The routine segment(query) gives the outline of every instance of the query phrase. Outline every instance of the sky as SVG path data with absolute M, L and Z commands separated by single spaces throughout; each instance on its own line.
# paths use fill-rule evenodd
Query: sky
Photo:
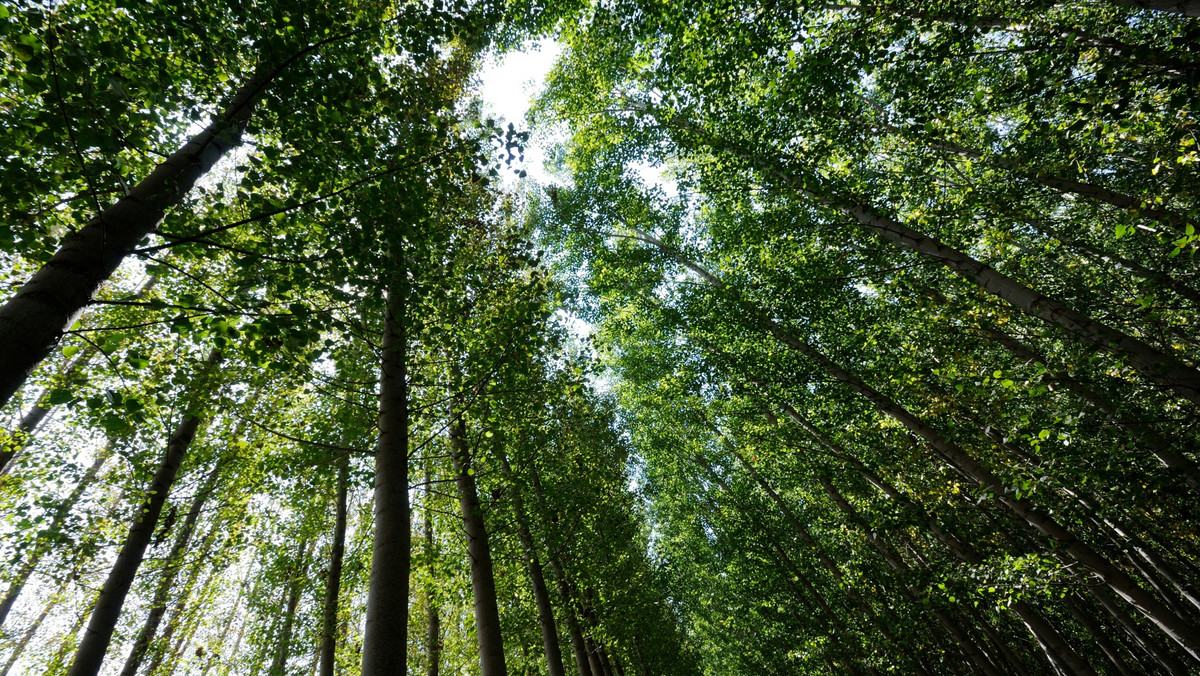
M 530 129 L 525 119 L 531 100 L 542 91 L 547 74 L 562 51 L 561 46 L 552 40 L 528 43 L 523 51 L 491 56 L 481 72 L 479 94 L 484 102 L 486 111 L 494 115 L 506 125 L 511 121 L 518 131 Z M 543 169 L 544 147 L 535 135 L 525 147 L 525 169 L 531 177 L 540 182 L 546 182 L 547 177 Z M 510 172 L 508 179 L 515 182 L 515 177 Z

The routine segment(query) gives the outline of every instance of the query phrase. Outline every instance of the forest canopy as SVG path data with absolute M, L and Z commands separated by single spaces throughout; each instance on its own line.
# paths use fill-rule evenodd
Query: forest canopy
M 0 401 L 0 675 L 440 674 L 626 676 L 805 674 L 1139 675 L 1200 672 L 1200 3 L 1190 0 L 897 0 L 838 2 L 431 0 L 427 2 L 3 0 L 0 13 Z M 526 120 L 494 120 L 478 93 L 483 64 L 542 39 L 562 49 Z M 546 148 L 545 171 L 531 172 L 524 153 L 534 143 Z

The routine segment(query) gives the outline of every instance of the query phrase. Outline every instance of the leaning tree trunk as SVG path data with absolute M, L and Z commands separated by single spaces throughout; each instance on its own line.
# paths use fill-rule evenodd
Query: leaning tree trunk
M 0 626 L 3 625 L 14 604 L 42 558 L 50 549 L 49 539 L 55 537 L 61 532 L 64 522 L 85 491 L 95 480 L 101 468 L 111 453 L 112 447 L 111 443 L 98 453 L 95 459 L 79 483 L 72 492 L 58 507 L 46 532 L 45 539 L 36 546 L 33 551 L 28 553 L 25 560 L 2 600 L 0 600 Z
M 286 672 L 286 667 L 291 651 L 292 636 L 296 613 L 303 590 L 303 583 L 307 576 L 310 562 L 309 547 L 311 540 L 301 542 L 298 546 L 297 557 L 289 579 L 283 617 L 283 624 L 280 631 L 272 664 L 268 671 L 268 676 L 284 676 Z
M 48 402 L 47 397 L 51 391 L 49 387 L 37 395 L 32 406 L 22 417 L 14 433 L 10 434 L 9 443 L 3 444 L 3 448 L 0 452 L 0 475 L 7 473 L 11 467 L 10 462 L 25 449 L 37 428 L 53 411 L 54 405 Z M 75 374 L 88 364 L 99 350 L 94 344 L 90 343 L 80 349 L 80 354 L 67 364 L 56 378 L 61 382 L 70 382 Z M 156 285 L 158 278 L 151 275 L 134 296 L 134 300 L 141 299 Z
M 478 496 L 472 465 L 472 456 L 468 445 L 464 403 L 457 389 L 461 385 L 459 374 L 454 373 L 451 386 L 452 418 L 448 428 L 452 455 L 457 472 L 456 480 L 469 558 L 481 676 L 503 676 L 507 673 L 500 624 L 493 569 L 487 531 L 481 503 Z
M 99 672 L 126 597 L 152 537 L 170 490 L 174 483 L 180 466 L 202 422 L 199 412 L 186 409 L 181 422 L 169 438 L 162 461 L 148 488 L 145 502 L 135 514 L 134 521 L 113 567 L 101 590 L 82 639 L 79 644 L 68 676 L 95 676 Z M 212 351 L 205 365 L 211 367 L 221 359 L 218 352 Z
M 229 151 L 239 145 L 259 99 L 276 78 L 295 62 L 327 44 L 361 33 L 364 28 L 314 42 L 273 66 L 262 66 L 232 95 L 222 115 L 186 143 L 182 148 L 169 156 L 127 194 L 65 240 L 61 248 L 0 309 L 0 369 L 0 407 L 6 404 L 32 371 L 44 359 L 102 285 L 145 237 L 156 231 L 167 210 L 181 202 L 199 180 Z
M 856 374 L 843 368 L 815 347 L 789 333 L 783 326 L 743 299 L 714 275 L 653 236 L 626 224 L 636 233 L 638 239 L 656 246 L 664 254 L 700 275 L 710 285 L 729 293 L 740 308 L 785 346 L 806 356 L 832 378 L 846 386 L 873 404 L 880 412 L 897 421 L 913 435 L 922 440 L 953 469 L 992 495 L 994 499 L 1053 541 L 1084 567 L 1092 571 L 1118 594 L 1142 613 L 1196 659 L 1200 661 L 1200 631 L 1187 619 L 1175 613 L 1152 594 L 1143 589 L 1127 574 L 1057 521 L 1050 513 L 1035 506 L 1029 500 L 1017 498 L 1008 491 L 1000 478 L 966 451 L 893 399 L 869 385 Z M 1200 402 L 1200 387 L 1195 392 Z M 1200 373 L 1195 374 L 1200 386 Z
M 406 656 L 411 552 L 410 511 L 408 491 L 409 413 L 408 409 L 406 300 L 408 289 L 396 282 L 388 292 L 382 347 L 378 440 L 375 453 L 374 538 L 362 654 L 362 673 L 366 676 L 402 676 L 408 672 Z
M 45 620 L 49 615 L 63 600 L 63 595 L 72 579 L 68 578 L 61 583 L 56 591 L 44 605 L 40 614 L 12 648 L 12 652 L 8 660 L 0 671 L 0 676 L 7 676 Z
M 336 514 L 323 610 L 319 659 L 320 665 L 319 670 L 320 676 L 333 676 L 335 668 L 336 634 L 338 603 L 344 553 L 347 516 L 347 497 L 349 462 L 348 456 L 344 456 L 341 460 L 337 479 Z
M 521 495 L 513 480 L 513 474 L 507 458 L 501 457 L 501 463 L 511 492 L 517 520 L 518 535 L 520 539 L 532 585 L 547 663 L 547 673 L 551 676 L 565 676 L 565 672 L 553 610 L 543 573 L 542 566 L 538 558 Z
M 152 642 L 167 608 L 168 599 L 177 576 L 183 565 L 183 560 L 203 507 L 212 493 L 222 465 L 219 458 L 194 497 L 192 502 L 165 562 L 161 577 L 153 598 L 149 611 L 121 672 L 121 676 L 136 676 L 144 655 Z

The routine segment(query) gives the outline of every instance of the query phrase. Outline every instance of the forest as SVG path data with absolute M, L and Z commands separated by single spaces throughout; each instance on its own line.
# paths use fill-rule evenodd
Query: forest
M 1200 2 L 1194 0 L 75 0 L 0 0 L 0 627 L 0 676 L 343 675 L 758 676 L 767 674 L 1057 676 L 1200 675 Z M 484 65 L 539 41 L 562 49 L 523 120 L 495 119 L 478 93 Z M 537 172 L 525 152 L 545 148 Z

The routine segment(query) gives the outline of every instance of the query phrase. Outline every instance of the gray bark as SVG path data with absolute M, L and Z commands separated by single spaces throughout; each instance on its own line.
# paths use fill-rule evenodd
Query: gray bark
M 195 495 L 170 551 L 167 556 L 164 567 L 147 616 L 122 669 L 121 676 L 135 676 L 166 612 L 169 597 L 176 578 L 183 565 L 183 560 L 203 507 L 212 493 L 222 465 L 218 460 Z
M 465 411 L 460 396 L 453 394 L 454 403 L 449 430 L 452 454 L 457 472 L 456 480 L 469 558 L 480 665 L 482 676 L 505 676 L 507 672 L 496 595 L 494 575 L 486 526 L 472 467 L 472 457 L 466 437 Z M 460 379 L 456 373 L 452 378 L 452 387 L 458 388 Z
M 348 456 L 343 456 L 340 461 L 337 483 L 336 510 L 333 538 L 331 549 L 322 619 L 322 627 L 319 657 L 321 676 L 333 676 L 336 664 L 335 654 L 336 648 L 336 629 L 339 593 L 345 544 L 349 460 Z
M 275 654 L 271 666 L 268 671 L 268 676 L 285 676 L 287 663 L 291 655 L 291 644 L 296 612 L 303 590 L 303 584 L 307 577 L 310 562 L 309 551 L 311 540 L 301 542 L 298 546 L 297 557 L 288 582 L 286 601 L 283 610 L 283 623 L 277 641 Z
M 389 290 L 382 346 L 382 360 L 380 382 L 380 406 L 375 463 L 376 470 L 374 504 L 375 530 L 362 653 L 362 673 L 366 676 L 404 676 L 407 672 L 407 636 L 411 547 L 408 462 L 409 426 L 407 364 L 406 288 L 396 284 Z
M 100 592 L 98 599 L 67 676 L 95 676 L 99 671 L 116 626 L 125 599 L 143 559 L 180 466 L 202 422 L 201 418 L 195 411 L 184 411 L 182 420 L 169 438 L 162 461 L 148 488 L 145 502 L 137 513 L 116 561 Z M 214 351 L 206 363 L 210 367 L 220 360 L 219 354 Z
M 27 557 L 0 603 L 0 627 L 4 624 L 13 606 L 44 555 L 50 550 L 53 543 L 50 540 L 56 537 L 61 531 L 63 524 L 88 487 L 94 482 L 101 468 L 111 452 L 111 443 L 98 453 L 95 459 L 79 483 L 68 497 L 61 503 L 55 512 L 48 530 L 47 538 L 37 544 Z

